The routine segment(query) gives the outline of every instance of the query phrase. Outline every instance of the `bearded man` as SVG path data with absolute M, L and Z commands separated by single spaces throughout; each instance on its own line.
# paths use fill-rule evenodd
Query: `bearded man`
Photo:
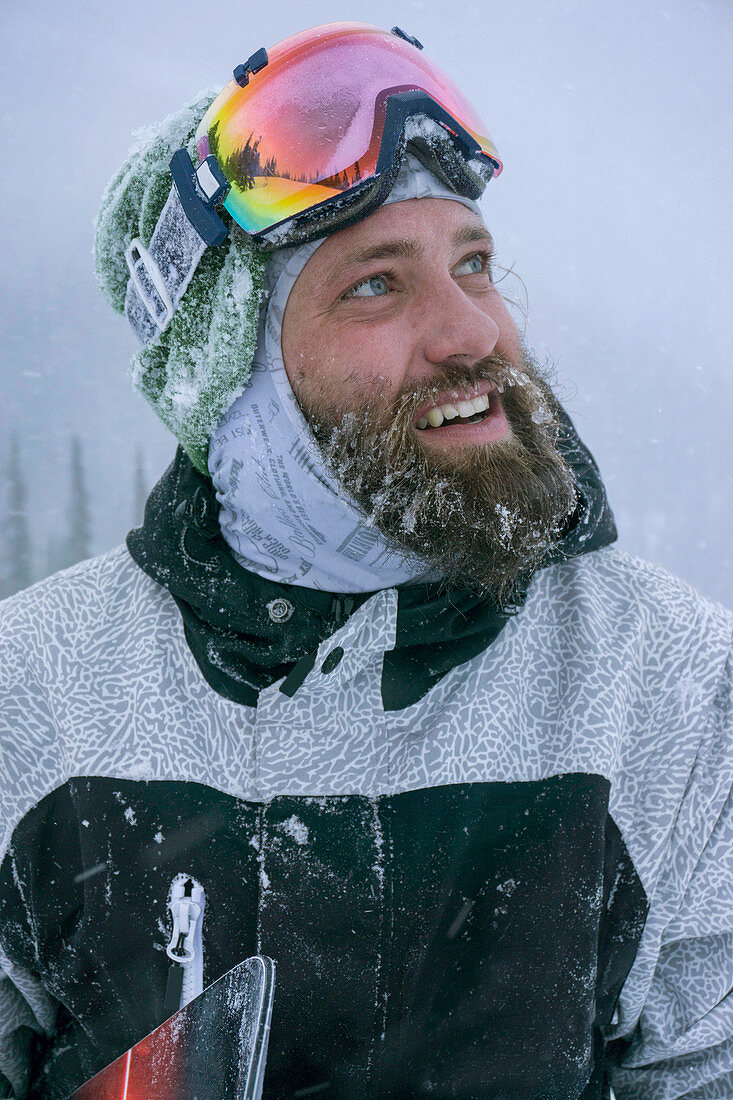
M 274 959 L 277 978 L 263 1097 L 506 1098 L 708 1098 L 733 1096 L 731 965 L 731 615 L 661 569 L 621 553 L 598 469 L 517 330 L 494 276 L 493 241 L 476 200 L 502 165 L 474 110 L 407 34 L 341 23 L 305 32 L 250 57 L 219 96 L 199 99 L 148 135 L 107 189 L 96 231 L 99 286 L 141 338 L 132 378 L 181 444 L 126 545 L 38 584 L 4 604 L 4 860 L 0 869 L 1 1079 L 12 1097 L 64 1097 L 239 962 L 253 955 Z

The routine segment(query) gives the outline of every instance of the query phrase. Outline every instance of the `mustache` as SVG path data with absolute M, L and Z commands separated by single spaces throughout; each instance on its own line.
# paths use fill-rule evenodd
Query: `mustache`
M 300 400 L 313 434 L 325 455 L 338 447 L 339 438 L 354 439 L 358 436 L 371 436 L 373 445 L 390 452 L 398 469 L 411 453 L 410 441 L 414 434 L 414 421 L 421 408 L 454 391 L 470 390 L 485 382 L 495 385 L 500 393 L 505 413 L 514 434 L 513 450 L 536 449 L 536 427 L 541 425 L 544 432 L 554 440 L 559 432 L 558 404 L 546 372 L 527 348 L 523 347 L 521 357 L 515 361 L 495 352 L 473 363 L 456 363 L 454 359 L 435 364 L 429 378 L 416 379 L 402 385 L 398 391 L 390 393 L 381 377 L 366 385 L 353 374 L 348 379 L 355 393 L 346 404 L 338 400 L 329 406 L 322 398 L 301 391 Z M 493 448 L 498 458 L 501 448 Z
M 524 370 L 520 371 L 505 357 L 493 354 L 471 365 L 462 365 L 449 362 L 435 366 L 435 373 L 429 382 L 419 380 L 402 388 L 391 403 L 390 410 L 395 415 L 408 415 L 417 412 L 421 406 L 448 391 L 468 390 L 483 382 L 488 381 L 503 389 L 509 386 L 530 381 Z
M 514 433 L 516 445 L 533 447 L 534 432 L 529 423 L 542 424 L 549 435 L 556 438 L 559 428 L 557 398 L 538 363 L 526 352 L 518 364 L 501 355 L 493 354 L 470 365 L 447 362 L 438 366 L 429 380 L 418 380 L 406 385 L 389 401 L 383 395 L 365 402 L 359 410 L 359 416 L 365 428 L 382 432 L 384 441 L 402 446 L 412 433 L 415 418 L 422 408 L 449 394 L 470 391 L 485 381 L 495 385 L 500 394 L 506 416 Z M 347 413 L 343 421 L 349 422 L 353 417 Z

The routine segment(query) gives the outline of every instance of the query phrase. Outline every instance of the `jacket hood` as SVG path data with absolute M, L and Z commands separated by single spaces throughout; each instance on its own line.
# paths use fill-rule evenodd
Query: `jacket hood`
M 129 533 L 126 546 L 139 567 L 169 591 L 181 611 L 187 641 L 207 683 L 224 697 L 246 705 L 255 705 L 260 689 L 291 673 L 299 661 L 304 667 L 321 642 L 373 594 L 324 592 L 265 579 L 239 566 L 220 531 L 218 502 L 211 481 L 196 469 L 181 447 L 147 500 L 143 525 Z M 512 607 L 500 610 L 492 600 L 436 582 L 398 585 L 398 613 L 395 649 L 385 656 L 382 690 L 386 709 L 400 709 L 419 698 L 451 668 L 466 661 L 491 644 L 509 618 L 519 611 L 525 599 L 521 593 Z M 558 409 L 562 425 L 557 446 L 575 473 L 579 504 L 568 523 L 563 539 L 549 551 L 540 569 L 610 545 L 618 535 L 597 464 L 562 408 Z

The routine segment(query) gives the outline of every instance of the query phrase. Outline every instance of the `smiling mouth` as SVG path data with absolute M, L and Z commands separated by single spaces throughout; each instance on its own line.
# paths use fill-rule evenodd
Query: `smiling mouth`
M 450 395 L 453 399 L 439 405 L 433 406 L 414 422 L 414 426 L 420 431 L 424 431 L 439 428 L 446 423 L 450 423 L 456 426 L 464 424 L 473 424 L 478 423 L 489 417 L 497 409 L 497 395 L 495 390 L 470 398 L 462 394 L 460 398 L 458 394 Z

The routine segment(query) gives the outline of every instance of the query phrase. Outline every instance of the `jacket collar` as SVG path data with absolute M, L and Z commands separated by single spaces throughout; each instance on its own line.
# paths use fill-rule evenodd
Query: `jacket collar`
M 181 611 L 187 641 L 208 684 L 234 702 L 255 706 L 259 690 L 288 674 L 297 662 L 313 651 L 374 593 L 344 594 L 318 591 L 267 580 L 242 568 L 233 557 L 219 528 L 219 507 L 210 478 L 198 472 L 181 448 L 147 500 L 143 525 L 129 533 L 126 546 L 140 568 L 169 591 Z M 435 584 L 399 585 L 395 648 L 385 660 L 383 693 L 386 709 L 397 709 L 418 697 L 451 668 L 480 652 L 496 637 L 509 617 L 519 611 L 523 598 L 511 609 L 500 611 L 491 600 Z M 570 419 L 560 406 L 562 428 L 557 445 L 575 472 L 579 501 L 561 542 L 549 553 L 541 568 L 602 548 L 616 540 L 617 530 L 596 462 L 578 436 Z

